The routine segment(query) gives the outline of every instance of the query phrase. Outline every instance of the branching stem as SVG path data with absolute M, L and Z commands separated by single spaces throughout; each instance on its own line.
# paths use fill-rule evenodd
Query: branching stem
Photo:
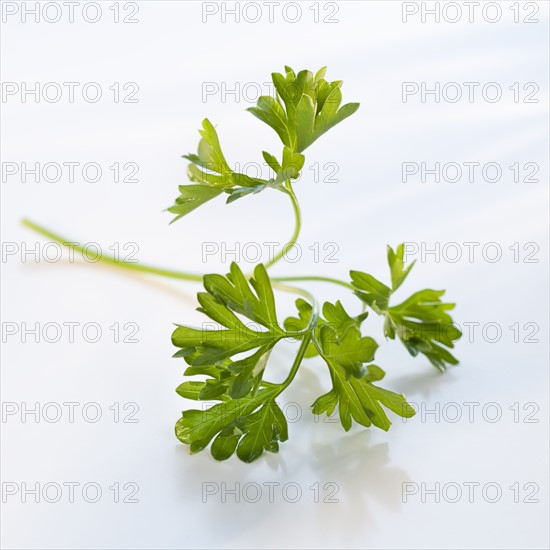
M 202 282 L 204 275 L 184 272 L 147 265 L 128 262 L 114 258 L 114 257 L 98 253 L 91 249 L 87 250 L 76 244 L 74 240 L 69 239 L 53 232 L 46 228 L 28 219 L 23 219 L 22 224 L 26 227 L 47 238 L 62 245 L 87 255 L 88 258 L 92 259 L 118 267 L 132 271 L 162 276 L 164 277 L 197 282 Z M 312 296 L 304 290 L 280 284 L 286 282 L 299 282 L 306 281 L 331 283 L 353 289 L 351 284 L 341 280 L 329 277 L 315 276 L 280 276 L 276 277 L 270 277 L 274 287 L 284 291 L 286 287 L 291 292 L 303 295 L 309 300 Z
M 295 221 L 295 225 L 293 234 L 289 242 L 281 248 L 281 250 L 270 260 L 265 265 L 266 269 L 268 269 L 284 257 L 288 252 L 297 242 L 301 229 L 301 213 L 298 201 L 291 184 L 290 180 L 287 180 L 284 188 L 286 194 L 288 194 L 291 200 L 293 208 Z

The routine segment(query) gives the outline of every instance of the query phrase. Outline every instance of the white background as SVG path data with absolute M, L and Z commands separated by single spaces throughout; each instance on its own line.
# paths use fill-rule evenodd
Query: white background
M 2 350 L 2 403 L 79 403 L 74 423 L 66 415 L 52 423 L 17 414 L 2 419 L 2 482 L 7 483 L 98 483 L 104 492 L 98 503 L 85 502 L 78 487 L 73 504 L 65 493 L 58 503 L 6 495 L 2 515 L 3 548 L 499 548 L 548 548 L 548 3 L 519 2 L 520 23 L 515 23 L 512 2 L 500 2 L 500 21 L 487 22 L 479 6 L 470 24 L 465 5 L 459 22 L 422 22 L 420 12 L 403 23 L 401 2 L 337 2 L 336 23 L 322 22 L 334 10 L 320 2 L 321 21 L 314 23 L 313 2 L 300 2 L 302 15 L 295 24 L 284 20 L 281 2 L 271 23 L 264 4 L 260 23 L 221 21 L 221 10 L 203 22 L 200 2 L 139 2 L 138 23 L 113 23 L 112 2 L 101 2 L 103 17 L 95 24 L 84 22 L 78 5 L 74 23 L 22 21 L 20 12 L 2 23 L 2 81 L 7 82 L 98 82 L 105 95 L 96 103 L 64 97 L 53 103 L 19 95 L 2 97 L 2 162 L 98 162 L 104 177 L 96 183 L 64 177 L 57 183 L 21 181 L 20 173 L 2 180 L 2 241 L 23 249 L 48 242 L 20 225 L 25 216 L 81 243 L 96 241 L 106 253 L 113 244 L 138 243 L 138 261 L 198 272 L 224 272 L 233 256 L 202 258 L 203 243 L 285 242 L 292 230 L 292 211 L 284 196 L 271 191 L 225 206 L 221 198 L 171 226 L 165 211 L 186 181 L 184 153 L 195 152 L 201 120 L 207 115 L 216 125 L 229 163 L 259 161 L 262 148 L 279 155 L 276 135 L 244 110 L 251 103 L 218 94 L 203 98 L 203 82 L 242 90 L 247 83 L 266 83 L 272 70 L 329 67 L 327 78 L 344 80 L 344 100 L 362 102 L 359 111 L 308 149 L 303 179 L 295 185 L 303 210 L 302 259 L 277 265 L 273 274 L 318 274 L 346 278 L 350 267 L 386 278 L 385 244 L 459 242 L 463 258 L 421 256 L 401 295 L 423 288 L 446 288 L 459 323 L 480 323 L 471 340 L 466 336 L 456 345 L 461 364 L 441 376 L 422 358 L 412 359 L 398 342 L 385 342 L 378 319 L 368 318 L 364 328 L 382 344 L 376 360 L 388 373 L 385 387 L 401 392 L 420 407 L 448 412 L 418 416 L 404 423 L 397 416 L 389 433 L 356 427 L 346 434 L 338 424 L 314 420 L 307 407 L 329 387 L 324 365 L 316 359 L 304 365 L 283 399 L 304 409 L 279 452 L 246 466 L 235 458 L 217 464 L 206 451 L 192 457 L 173 435 L 173 426 L 186 403 L 173 390 L 182 380 L 183 362 L 170 359 L 172 323 L 200 324 L 203 318 L 194 310 L 197 285 L 136 276 L 84 262 L 35 262 L 32 255 L 2 257 L 2 322 L 7 323 L 99 323 L 104 333 L 96 344 L 86 342 L 78 328 L 71 344 L 66 331 L 58 343 L 6 335 Z M 401 181 L 402 162 L 497 162 L 503 169 L 501 181 L 489 183 L 478 172 L 474 181 Z M 421 101 L 418 94 L 402 102 L 402 82 L 479 82 L 473 102 Z M 356 313 L 360 303 L 342 288 L 311 284 L 319 300 L 338 299 Z M 137 162 L 139 183 L 112 183 L 112 163 Z M 115 103 L 109 85 L 136 81 L 138 103 Z M 257 504 L 221 492 L 222 482 L 229 489 L 249 483 L 264 490 Z M 110 325 L 137 323 L 139 343 L 114 343 Z M 137 483 L 137 503 L 113 503 L 112 484 Z M 293 354 L 289 346 L 272 357 L 270 378 L 283 379 Z M 138 403 L 137 423 L 113 422 L 112 404 Z M 509 165 L 538 163 L 537 181 L 515 183 Z M 337 243 L 336 263 L 315 263 L 310 245 Z M 335 182 L 314 181 L 313 164 L 331 162 L 339 167 Z M 336 503 L 314 502 L 313 485 L 337 484 Z M 422 498 L 420 487 L 432 488 L 459 483 L 463 496 L 452 504 L 456 492 Z M 82 419 L 82 404 L 98 402 L 104 416 L 95 424 Z M 491 104 L 479 92 L 490 81 L 502 87 L 502 99 Z M 296 504 L 282 497 L 282 486 L 297 483 L 303 494 Z M 491 263 L 481 250 L 492 241 L 502 247 L 502 259 Z M 491 503 L 480 491 L 489 482 L 502 488 L 501 500 Z M 523 103 L 526 82 L 538 84 L 537 103 Z M 502 327 L 501 339 L 492 343 L 494 332 L 480 332 L 488 322 Z M 525 243 L 536 243 L 535 263 L 525 263 Z M 403 500 L 403 483 L 416 483 L 420 492 Z M 293 312 L 287 296 L 280 300 L 280 318 Z M 204 483 L 217 483 L 221 491 L 205 499 Z M 480 242 L 470 263 L 465 242 Z M 529 344 L 526 323 L 536 323 L 538 330 Z M 518 82 L 522 96 L 517 104 L 509 87 Z M 466 482 L 480 483 L 469 502 Z M 470 422 L 466 402 L 479 403 Z M 536 6 L 538 23 L 523 23 Z M 451 423 L 456 410 L 448 403 L 457 403 L 463 418 Z M 266 482 L 278 483 L 270 503 Z M 514 262 L 513 243 L 520 243 L 520 262 Z M 514 342 L 513 323 L 520 323 L 519 342 Z M 518 504 L 510 486 L 520 487 Z M 535 487 L 534 502 L 523 502 Z M 489 421 L 500 408 L 503 417 Z

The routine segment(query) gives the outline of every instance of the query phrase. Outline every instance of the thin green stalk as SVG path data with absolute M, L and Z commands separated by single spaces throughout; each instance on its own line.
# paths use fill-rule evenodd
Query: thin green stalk
M 74 241 L 59 235 L 28 219 L 23 219 L 22 224 L 26 227 L 64 246 L 70 247 L 79 252 L 85 254 L 89 257 L 119 267 L 130 270 L 183 280 L 202 282 L 203 276 L 199 274 L 194 274 L 151 266 L 140 264 L 126 262 L 123 260 L 118 260 L 113 257 L 95 253 L 93 250 L 84 250 L 84 248 L 74 244 Z M 286 285 L 279 284 L 286 282 L 297 282 L 301 281 L 324 282 L 339 285 L 351 289 L 355 289 L 350 283 L 334 278 L 318 276 L 280 276 L 270 278 L 276 288 L 285 291 Z M 313 299 L 312 295 L 307 292 L 297 288 L 288 286 L 288 291 L 303 295 L 309 300 Z
M 312 294 L 303 289 L 279 283 L 273 283 L 272 287 L 282 291 L 300 295 L 307 299 L 310 303 L 312 310 L 308 324 L 305 328 L 292 334 L 292 337 L 296 338 L 303 337 L 302 343 L 297 356 L 289 374 L 283 383 L 276 385 L 281 387 L 277 392 L 274 397 L 278 396 L 292 381 L 299 367 L 307 348 L 307 343 L 304 348 L 304 340 L 310 341 L 319 316 L 319 306 L 317 301 Z M 262 379 L 257 381 L 257 385 L 253 390 L 253 395 L 256 395 L 261 383 L 267 386 L 275 385 Z
M 303 289 L 289 285 L 283 284 L 279 282 L 272 282 L 272 286 L 276 289 L 285 292 L 287 292 L 299 295 L 305 298 L 309 302 L 312 307 L 312 311 L 310 319 L 307 327 L 301 331 L 297 332 L 296 335 L 300 335 L 305 333 L 313 327 L 317 320 L 319 313 L 319 306 L 317 301 L 313 295 L 307 291 Z
M 270 277 L 270 280 L 274 282 L 297 282 L 302 281 L 323 282 L 330 283 L 348 288 L 349 289 L 355 290 L 352 284 L 339 279 L 327 277 L 319 276 L 282 276 L 280 277 Z
M 86 250 L 72 241 L 49 230 L 27 219 L 23 219 L 21 224 L 52 240 L 72 249 L 84 254 L 91 260 L 96 260 L 130 270 L 141 272 L 154 274 L 167 277 L 185 280 L 202 282 L 204 276 L 197 274 L 193 274 L 176 271 L 135 263 L 126 262 L 122 260 L 118 260 L 114 257 L 95 252 L 92 250 Z
M 304 357 L 312 337 L 313 330 L 312 329 L 305 333 L 303 338 L 299 349 L 294 361 L 291 369 L 286 379 L 279 385 L 280 387 L 276 395 L 281 394 L 292 382 L 298 371 L 302 361 Z
M 288 251 L 291 247 L 295 245 L 298 239 L 301 228 L 301 213 L 298 201 L 289 179 L 287 180 L 285 190 L 286 194 L 288 194 L 291 200 L 293 208 L 295 220 L 295 226 L 293 234 L 289 242 L 281 248 L 281 250 L 270 260 L 264 264 L 267 269 L 279 261 Z

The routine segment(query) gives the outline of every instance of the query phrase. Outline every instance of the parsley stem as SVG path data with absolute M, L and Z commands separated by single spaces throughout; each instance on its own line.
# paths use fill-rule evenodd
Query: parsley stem
M 303 338 L 299 349 L 287 378 L 281 383 L 276 395 L 278 395 L 281 393 L 291 384 L 297 373 L 304 357 L 312 337 L 313 330 L 309 330 L 309 331 L 305 333 Z
M 270 260 L 264 264 L 267 269 L 283 258 L 290 248 L 296 244 L 301 228 L 301 213 L 298 201 L 291 184 L 290 180 L 287 180 L 283 191 L 290 196 L 293 208 L 295 220 L 295 226 L 293 234 L 289 242 L 281 248 L 281 250 Z
M 311 330 L 315 325 L 317 321 L 319 314 L 319 306 L 317 301 L 313 295 L 307 291 L 303 289 L 296 287 L 288 285 L 282 284 L 279 282 L 272 282 L 272 286 L 276 289 L 285 292 L 293 293 L 301 296 L 308 300 L 312 308 L 312 310 L 308 325 L 305 329 L 301 330 L 298 334 L 304 334 Z
M 77 244 L 73 241 L 57 234 L 27 219 L 23 219 L 22 224 L 28 228 L 46 237 L 67 247 L 86 255 L 89 260 L 96 260 L 130 270 L 185 280 L 202 282 L 204 276 L 197 274 L 191 274 L 135 263 L 126 262 L 94 251 L 93 249 L 87 250 Z
M 130 270 L 153 274 L 166 277 L 190 281 L 202 282 L 203 276 L 199 274 L 194 274 L 135 263 L 126 262 L 110 256 L 99 254 L 92 249 L 86 250 L 69 239 L 59 235 L 28 219 L 23 219 L 22 224 L 26 227 L 52 240 L 72 249 L 84 254 L 89 258 Z M 284 291 L 286 286 L 279 283 L 289 282 L 308 281 L 326 282 L 354 289 L 352 285 L 344 281 L 334 278 L 318 276 L 280 276 L 270 278 L 273 282 L 275 287 Z M 297 288 L 288 286 L 288 291 L 298 293 L 314 303 L 313 297 L 307 292 Z
M 283 282 L 311 281 L 318 282 L 326 282 L 345 287 L 350 289 L 355 290 L 355 287 L 351 284 L 339 279 L 327 277 L 319 276 L 283 276 L 281 277 L 270 277 L 271 281 L 276 282 L 280 281 Z

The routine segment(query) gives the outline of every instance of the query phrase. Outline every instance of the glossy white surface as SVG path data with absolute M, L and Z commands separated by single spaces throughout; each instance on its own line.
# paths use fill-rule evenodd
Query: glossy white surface
M 461 261 L 419 261 L 401 295 L 426 287 L 447 289 L 459 323 L 480 323 L 471 343 L 465 336 L 456 348 L 462 364 L 441 376 L 421 358 L 412 359 L 399 344 L 384 341 L 377 318 L 369 318 L 364 326 L 381 344 L 376 361 L 388 372 L 386 387 L 403 392 L 424 411 L 439 407 L 439 416 L 419 414 L 405 423 L 396 417 L 389 433 L 355 428 L 346 435 L 338 424 L 314 420 L 307 408 L 329 385 L 324 366 L 316 360 L 305 364 L 284 397 L 289 418 L 303 408 L 280 452 L 246 466 L 234 458 L 218 465 L 206 451 L 193 457 L 173 436 L 173 425 L 186 403 L 173 392 L 182 379 L 183 364 L 171 359 L 171 323 L 200 324 L 201 316 L 194 310 L 197 285 L 135 276 L 83 263 L 21 261 L 20 255 L 6 256 L 2 264 L 2 399 L 5 412 L 36 404 L 59 403 L 63 414 L 57 423 L 16 413 L 2 418 L 3 548 L 75 549 L 178 548 L 548 548 L 548 3 L 537 3 L 539 24 L 514 23 L 509 2 L 501 2 L 501 21 L 421 23 L 417 15 L 402 23 L 402 2 L 339 2 L 338 23 L 313 23 L 312 2 L 302 2 L 303 18 L 291 25 L 276 10 L 274 23 L 219 23 L 219 15 L 202 24 L 200 2 L 140 2 L 137 24 L 113 24 L 111 2 L 101 2 L 105 16 L 97 23 L 22 23 L 16 15 L 2 25 L 2 81 L 100 83 L 106 97 L 99 102 L 22 102 L 11 97 L 2 104 L 2 162 L 98 162 L 105 174 L 100 182 L 22 182 L 14 176 L 2 183 L 2 241 L 22 247 L 47 242 L 18 224 L 24 215 L 80 242 L 97 241 L 105 251 L 115 243 L 137 242 L 139 261 L 192 271 L 221 271 L 229 266 L 219 255 L 201 261 L 203 243 L 285 242 L 291 232 L 291 209 L 284 196 L 266 192 L 227 207 L 219 200 L 171 226 L 164 212 L 186 180 L 183 153 L 195 152 L 200 121 L 207 115 L 216 125 L 228 160 L 261 160 L 260 148 L 280 153 L 273 132 L 244 111 L 248 102 L 201 96 L 203 82 L 264 85 L 273 70 L 328 67 L 328 79 L 344 79 L 344 101 L 361 101 L 361 110 L 307 150 L 305 176 L 295 187 L 303 208 L 302 260 L 275 266 L 273 274 L 322 274 L 345 278 L 350 267 L 386 277 L 385 243 L 461 243 Z M 402 82 L 498 82 L 504 93 L 499 102 L 401 102 Z M 401 182 L 402 162 L 495 162 L 504 169 L 500 182 Z M 65 329 L 56 344 L 7 334 L 8 326 L 79 322 L 72 344 Z M 66 487 L 58 503 L 21 501 L 21 485 L 79 483 L 72 504 Z M 139 183 L 113 183 L 109 165 L 133 161 L 139 164 Z M 109 85 L 137 81 L 139 104 L 113 103 Z M 321 301 L 340 299 L 358 313 L 359 303 L 339 287 L 311 285 Z M 537 82 L 539 103 L 515 103 L 510 85 Z M 537 162 L 539 182 L 514 182 L 509 165 Z M 139 343 L 114 343 L 112 324 L 137 323 Z M 138 484 L 137 503 L 115 503 L 112 485 L 130 483 Z M 272 379 L 283 378 L 291 363 L 290 346 L 272 356 Z M 337 243 L 336 263 L 316 263 L 309 246 Z M 137 403 L 136 423 L 113 422 L 113 404 Z M 337 163 L 336 183 L 313 182 L 315 163 Z M 88 482 L 100 485 L 103 497 L 95 504 L 84 501 L 80 487 Z M 97 322 L 104 332 L 96 344 L 85 342 L 79 327 Z M 502 248 L 502 259 L 491 264 L 479 251 L 493 241 Z M 103 416 L 96 424 L 81 417 L 86 403 L 98 403 Z M 535 263 L 525 263 L 525 243 L 536 243 Z M 478 242 L 473 263 L 467 260 L 466 242 Z M 287 297 L 281 299 L 280 317 L 293 311 Z M 77 402 L 74 422 L 69 421 L 66 402 Z M 221 497 L 224 488 L 241 488 L 240 503 L 230 492 Z M 521 262 L 514 262 L 513 243 L 520 243 Z M 501 340 L 492 343 L 494 325 L 501 327 Z M 496 486 L 503 491 L 499 501 L 491 502 Z M 319 484 L 321 502 L 315 502 L 314 484 Z M 519 343 L 510 327 L 519 322 Z M 440 498 L 425 493 L 438 485 Z M 335 502 L 322 502 L 336 488 Z M 457 484 L 463 495 L 454 503 Z M 293 504 L 296 486 L 302 497 Z

